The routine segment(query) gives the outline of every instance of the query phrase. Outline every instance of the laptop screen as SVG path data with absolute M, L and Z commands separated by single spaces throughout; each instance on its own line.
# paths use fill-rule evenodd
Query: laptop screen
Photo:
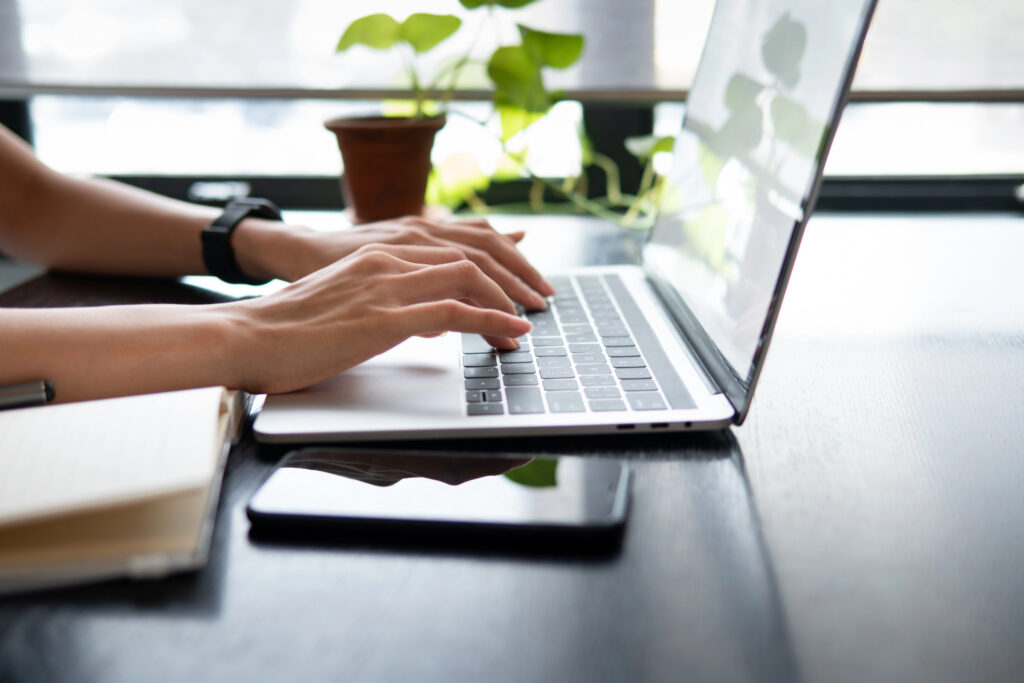
M 848 66 L 859 52 L 864 26 L 872 8 L 873 0 L 719 0 L 687 105 L 683 129 L 676 141 L 673 167 L 664 191 L 662 211 L 644 255 L 645 262 L 676 291 L 746 389 L 753 378 L 759 349 L 768 334 L 772 301 L 780 293 L 780 277 L 793 237 L 805 218 L 830 139 L 829 133 L 848 82 Z

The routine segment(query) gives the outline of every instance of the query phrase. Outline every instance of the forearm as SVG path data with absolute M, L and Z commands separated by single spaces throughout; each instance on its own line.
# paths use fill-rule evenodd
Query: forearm
M 30 148 L 0 126 L 0 246 L 6 253 L 23 260 L 56 269 L 99 273 L 164 277 L 205 273 L 199 232 L 217 216 L 220 210 L 178 201 L 108 180 L 73 178 L 57 173 L 36 160 Z M 308 249 L 301 241 L 304 230 L 292 229 L 278 222 L 247 219 L 240 224 L 232 239 L 242 271 L 254 277 L 281 277 L 284 266 Z
M 0 312 L 0 345 L 8 362 L 0 363 L 0 385 L 42 379 L 52 380 L 60 402 L 214 385 L 239 386 L 238 326 L 229 309 L 221 306 L 142 305 L 63 309 L 5 309 Z

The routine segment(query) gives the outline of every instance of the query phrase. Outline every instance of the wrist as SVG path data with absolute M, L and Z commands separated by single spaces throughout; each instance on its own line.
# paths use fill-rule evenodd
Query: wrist
M 280 279 L 291 281 L 304 274 L 298 266 L 301 252 L 300 244 L 309 228 L 292 225 L 268 219 L 249 217 L 240 222 L 232 237 L 235 256 L 241 270 L 253 279 Z

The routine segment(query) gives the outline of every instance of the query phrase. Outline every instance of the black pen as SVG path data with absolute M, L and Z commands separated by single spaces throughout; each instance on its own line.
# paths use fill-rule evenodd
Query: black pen
M 53 384 L 48 380 L 41 380 L 6 386 L 0 386 L 0 409 L 23 407 L 41 405 L 52 401 L 55 394 Z

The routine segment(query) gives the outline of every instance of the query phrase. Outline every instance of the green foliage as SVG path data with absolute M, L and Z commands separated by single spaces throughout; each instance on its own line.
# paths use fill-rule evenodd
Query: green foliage
M 557 467 L 558 461 L 553 459 L 537 459 L 503 474 L 508 479 L 521 485 L 535 488 L 552 487 L 557 486 Z
M 574 64 L 582 53 L 584 42 L 582 35 L 542 31 L 519 25 L 520 44 L 498 45 L 486 61 L 487 74 L 493 87 L 493 101 L 503 123 L 503 138 L 507 140 L 538 119 L 533 114 L 545 114 L 559 97 L 545 89 L 542 70 L 546 68 L 565 69 Z M 462 24 L 461 20 L 453 15 L 417 13 L 400 22 L 386 14 L 376 13 L 355 20 L 346 28 L 336 47 L 336 52 L 343 52 L 357 45 L 383 50 L 402 45 L 407 46 L 415 56 L 432 50 L 458 31 Z M 413 62 L 409 65 L 409 74 L 417 107 L 417 115 L 423 115 L 422 106 L 430 90 L 448 76 L 448 90 L 445 101 L 450 97 L 465 66 L 472 61 L 468 52 L 448 64 L 429 86 L 425 86 Z M 531 4 L 537 0 L 460 0 L 462 6 L 471 9 L 483 7 L 513 10 Z
M 639 136 L 627 137 L 624 142 L 626 149 L 634 156 L 638 158 L 641 162 L 645 162 L 649 160 L 658 152 L 672 152 L 675 140 L 673 136 L 651 136 Z
M 498 6 L 509 9 L 517 9 L 533 3 L 537 0 L 459 0 L 461 5 L 468 9 L 475 9 L 483 6 L 492 7 Z
M 417 53 L 423 53 L 429 51 L 455 33 L 461 25 L 461 19 L 453 15 L 437 15 L 425 13 L 416 13 L 409 16 L 401 25 L 401 36 L 413 49 Z
M 364 45 L 376 49 L 387 49 L 396 44 L 400 38 L 400 25 L 395 19 L 385 14 L 379 13 L 360 18 L 351 23 L 340 38 L 335 50 L 337 52 L 343 52 L 355 45 Z
M 414 13 L 401 23 L 386 14 L 379 13 L 360 18 L 351 23 L 341 37 L 336 47 L 336 52 L 343 52 L 357 44 L 380 50 L 388 49 L 401 42 L 410 46 L 416 54 L 427 52 L 456 32 L 461 25 L 461 19 L 453 15 L 439 15 L 424 13 Z
M 564 69 L 573 65 L 581 56 L 584 45 L 583 36 L 576 34 L 563 34 L 538 31 L 519 24 L 518 26 L 522 39 L 522 45 L 524 49 L 538 66 L 546 66 L 558 69 Z
M 497 104 L 509 107 L 516 107 L 528 112 L 546 112 L 551 104 L 543 85 L 540 67 L 522 46 L 507 46 L 498 48 L 492 55 L 488 63 L 487 73 L 495 85 L 494 99 Z

